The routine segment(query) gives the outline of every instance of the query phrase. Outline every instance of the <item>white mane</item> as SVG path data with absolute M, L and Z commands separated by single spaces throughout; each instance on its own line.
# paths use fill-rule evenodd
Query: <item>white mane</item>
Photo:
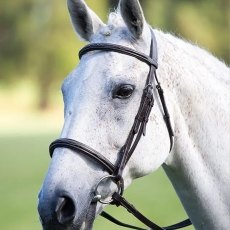
M 113 25 L 115 27 L 126 27 L 123 19 L 118 9 L 116 12 L 111 12 L 108 17 L 108 22 L 107 24 L 109 25 Z
M 168 45 L 163 49 L 158 50 L 165 50 L 170 51 L 164 54 L 166 59 L 164 59 L 162 64 L 167 65 L 168 62 L 167 57 L 169 60 L 170 64 L 172 59 L 178 61 L 177 65 L 186 65 L 190 69 L 194 68 L 194 72 L 201 71 L 205 70 L 210 77 L 215 77 L 221 81 L 230 82 L 229 70 L 227 66 L 223 62 L 219 60 L 206 50 L 202 49 L 198 46 L 181 38 L 176 37 L 171 34 L 158 31 L 159 38 L 158 45 L 162 44 L 163 46 Z
M 157 38 L 157 42 L 159 47 L 159 53 L 163 50 L 167 51 L 164 54 L 160 53 L 159 56 L 163 55 L 163 59 L 159 59 L 159 65 L 164 67 L 168 73 L 172 71 L 169 70 L 172 69 L 171 63 L 174 62 L 178 67 L 182 65 L 189 71 L 196 75 L 200 73 L 206 72 L 206 76 L 210 76 L 210 78 L 215 78 L 220 80 L 224 84 L 229 84 L 230 82 L 229 68 L 225 65 L 223 61 L 215 57 L 208 51 L 204 49 L 199 47 L 198 45 L 177 37 L 172 34 L 168 33 L 164 33 L 162 30 L 154 29 Z M 102 28 L 101 33 L 106 34 L 107 31 L 111 32 L 111 27 L 116 28 L 124 28 L 128 33 L 128 30 L 120 13 L 118 9 L 116 12 L 111 12 L 108 17 L 108 21 L 107 26 Z M 118 35 L 116 36 L 122 36 L 122 34 Z M 176 70 L 180 71 L 177 67 Z M 131 41 L 133 39 L 130 37 Z M 117 31 L 113 32 L 116 33 Z M 148 27 L 151 28 L 151 26 Z

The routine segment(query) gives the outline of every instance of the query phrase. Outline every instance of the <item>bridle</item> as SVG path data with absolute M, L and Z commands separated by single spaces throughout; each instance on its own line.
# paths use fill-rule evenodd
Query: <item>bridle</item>
M 157 225 L 148 219 L 143 215 L 123 197 L 124 185 L 124 181 L 122 175 L 124 170 L 136 147 L 141 139 L 142 135 L 146 136 L 146 125 L 147 125 L 151 110 L 154 104 L 153 90 L 155 85 L 157 90 L 161 104 L 163 116 L 168 131 L 170 142 L 170 152 L 173 146 L 173 139 L 174 135 L 170 120 L 169 113 L 166 104 L 163 91 L 157 77 L 156 72 L 158 65 L 157 61 L 158 59 L 156 38 L 152 30 L 151 31 L 152 37 L 150 51 L 150 57 L 144 54 L 135 50 L 119 45 L 107 43 L 93 43 L 86 46 L 80 50 L 79 55 L 80 60 L 86 53 L 93 51 L 98 51 L 115 52 L 133 57 L 149 65 L 150 69 L 143 92 L 138 112 L 136 116 L 133 124 L 125 143 L 118 153 L 118 159 L 115 165 L 98 152 L 90 147 L 73 139 L 63 138 L 58 139 L 51 143 L 49 149 L 51 158 L 56 148 L 65 148 L 70 149 L 77 153 L 82 154 L 91 158 L 101 165 L 109 174 L 109 175 L 101 179 L 96 187 L 93 202 L 100 202 L 104 204 L 112 204 L 118 206 L 122 206 L 125 208 L 138 219 L 153 230 L 160 230 L 165 229 L 170 230 L 177 229 L 191 225 L 191 221 L 188 219 L 177 224 L 163 228 Z M 104 182 L 109 179 L 115 183 L 117 187 L 117 191 L 112 195 L 112 199 L 108 201 L 103 200 L 97 188 Z M 144 229 L 134 226 L 125 224 L 117 220 L 104 211 L 100 215 L 118 225 L 129 228 L 142 230 Z

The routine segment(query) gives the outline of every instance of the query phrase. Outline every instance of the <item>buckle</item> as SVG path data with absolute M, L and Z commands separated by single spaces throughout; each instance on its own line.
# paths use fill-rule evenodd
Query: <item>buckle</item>
M 122 177 L 118 182 L 116 176 L 110 175 L 103 177 L 98 183 L 95 188 L 94 197 L 92 201 L 93 203 L 100 202 L 102 204 L 112 204 L 114 202 L 113 195 L 114 194 L 108 195 L 110 196 L 102 197 L 99 190 L 100 188 L 100 186 L 102 186 L 102 190 L 104 185 L 101 185 L 108 180 L 110 180 L 117 186 L 117 190 L 115 192 L 121 195 L 122 197 L 124 190 L 124 182 Z
M 147 84 L 144 89 L 143 92 L 144 97 L 148 97 L 146 98 L 151 99 L 153 95 L 153 85 L 151 84 Z

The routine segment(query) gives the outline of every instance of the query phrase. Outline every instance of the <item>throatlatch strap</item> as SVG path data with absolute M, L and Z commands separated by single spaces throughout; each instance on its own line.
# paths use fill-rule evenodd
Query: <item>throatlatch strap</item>
M 173 140 L 174 134 L 173 129 L 171 123 L 170 117 L 167 107 L 164 96 L 164 92 L 162 88 L 161 87 L 160 83 L 158 81 L 158 85 L 156 86 L 160 99 L 163 111 L 163 116 L 168 132 L 170 140 L 170 151 L 168 152 L 171 152 L 173 145 Z M 157 80 L 157 77 L 156 78 Z

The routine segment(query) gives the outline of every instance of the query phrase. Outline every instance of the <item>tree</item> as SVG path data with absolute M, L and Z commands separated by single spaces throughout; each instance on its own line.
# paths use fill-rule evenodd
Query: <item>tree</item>
M 59 88 L 62 81 L 69 71 L 74 68 L 78 61 L 77 52 L 84 44 L 76 39 L 69 18 L 65 1 L 45 0 L 19 0 L 15 2 L 2 0 L 0 5 L 0 84 L 8 84 L 18 82 L 23 78 L 29 78 L 34 82 L 37 87 L 38 102 L 39 108 L 46 108 L 49 104 L 49 99 L 50 93 L 53 87 Z M 177 0 L 173 1 L 169 0 L 160 1 L 156 0 L 141 0 L 146 19 L 150 24 L 163 30 L 171 31 L 192 41 L 206 47 L 219 57 L 225 60 L 226 63 L 230 63 L 229 29 L 228 18 L 229 0 L 203 0 L 199 1 L 181 0 Z M 107 18 L 108 10 L 105 8 L 116 9 L 119 0 L 100 0 L 100 4 L 94 0 L 86 0 L 90 7 L 103 19 Z
M 76 63 L 76 54 L 73 50 L 73 46 L 77 52 L 77 46 L 80 45 L 75 38 L 69 19 L 67 11 L 63 9 L 63 2 L 39 0 L 19 0 L 15 4 L 8 0 L 3 6 L 0 2 L 0 30 L 1 34 L 0 45 L 1 52 L 0 53 L 0 83 L 9 85 L 13 82 L 19 82 L 24 78 L 28 77 L 34 82 L 37 87 L 37 92 L 38 104 L 39 109 L 44 109 L 48 107 L 49 103 L 49 98 L 52 87 L 56 84 L 60 87 L 61 82 L 66 75 Z M 66 35 L 62 37 L 63 31 Z
M 29 16 L 26 14 L 31 10 L 32 6 L 31 1 L 23 0 L 25 1 L 18 1 L 14 3 L 10 1 L 5 1 L 4 3 L 0 2 L 0 35 L 1 33 L 0 42 L 0 76 L 1 82 L 9 83 L 14 80 L 15 74 L 20 75 L 24 72 L 25 64 L 26 54 L 28 50 L 28 38 L 25 34 L 27 29 L 29 25 L 28 20 Z

